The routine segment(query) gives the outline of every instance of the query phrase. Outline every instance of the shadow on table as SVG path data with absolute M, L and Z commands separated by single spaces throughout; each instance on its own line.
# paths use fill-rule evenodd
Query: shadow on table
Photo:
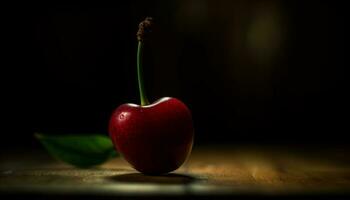
M 156 176 L 145 175 L 140 173 L 132 173 L 128 174 L 125 174 L 113 176 L 109 177 L 110 180 L 118 182 L 131 183 L 141 183 L 160 184 L 189 184 L 195 181 L 199 180 L 199 179 L 192 176 L 174 173 Z

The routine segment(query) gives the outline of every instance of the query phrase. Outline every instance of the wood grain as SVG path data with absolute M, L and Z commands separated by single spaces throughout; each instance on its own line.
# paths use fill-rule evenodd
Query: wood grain
M 242 147 L 224 147 L 212 146 L 195 148 L 189 160 L 178 170 L 173 173 L 162 176 L 148 176 L 137 173 L 121 158 L 117 158 L 99 167 L 88 169 L 78 169 L 52 159 L 43 152 L 38 152 L 22 154 L 18 152 L 8 156 L 2 156 L 0 168 L 0 190 L 2 194 L 58 194 L 65 195 L 78 194 L 104 196 L 118 196 L 173 195 L 177 196 L 188 195 L 194 196 L 199 195 L 262 195 L 325 194 L 330 195 L 349 194 L 350 188 L 350 163 L 347 157 L 347 150 L 335 148 L 331 149 L 317 148 L 319 149 L 292 147 L 254 147 L 250 146 Z

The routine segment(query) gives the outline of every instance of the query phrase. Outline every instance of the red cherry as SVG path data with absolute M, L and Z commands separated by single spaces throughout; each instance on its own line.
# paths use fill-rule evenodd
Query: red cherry
M 181 166 L 189 155 L 191 151 L 193 142 L 194 132 L 191 114 L 186 105 L 176 98 L 165 97 L 160 99 L 152 104 L 144 106 L 133 104 L 124 104 L 118 107 L 112 115 L 109 125 L 109 133 L 116 148 L 131 165 L 137 170 L 146 174 L 163 174 L 175 170 Z
M 146 174 L 162 174 L 170 172 L 180 167 L 189 155 L 192 148 L 194 133 L 191 114 L 189 110 L 184 103 L 177 99 L 168 97 L 162 98 L 150 105 L 145 92 L 142 74 L 141 55 L 145 34 L 152 32 L 151 27 L 153 23 L 152 18 L 148 17 L 139 24 L 139 29 L 137 35 L 138 42 L 137 57 L 137 71 L 141 105 L 129 104 L 124 104 L 118 107 L 114 112 L 110 120 L 109 127 L 109 133 L 115 147 L 134 168 L 139 171 Z

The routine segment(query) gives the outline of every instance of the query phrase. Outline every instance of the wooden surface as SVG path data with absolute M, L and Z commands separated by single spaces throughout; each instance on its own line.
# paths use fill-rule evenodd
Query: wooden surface
M 146 176 L 138 173 L 134 170 L 121 158 L 114 159 L 99 167 L 88 169 L 78 169 L 52 159 L 44 152 L 19 152 L 2 154 L 1 158 L 0 191 L 2 195 L 45 195 L 50 196 L 61 195 L 85 195 L 101 197 L 160 196 L 242 196 L 246 195 L 267 196 L 294 195 L 348 195 L 350 191 L 350 160 L 347 155 L 348 151 L 341 148 L 320 148 L 316 150 L 312 148 L 288 147 L 235 147 L 215 147 L 196 147 L 188 161 L 178 170 L 168 175 L 160 176 Z

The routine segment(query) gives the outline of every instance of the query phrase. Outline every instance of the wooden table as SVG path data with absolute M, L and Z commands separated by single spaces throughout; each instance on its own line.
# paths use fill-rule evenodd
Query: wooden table
M 114 159 L 101 166 L 90 169 L 79 169 L 51 159 L 44 150 L 37 152 L 18 151 L 2 155 L 0 167 L 0 192 L 2 196 L 10 197 L 14 196 L 31 197 L 71 198 L 99 197 L 113 198 L 144 197 L 189 197 L 193 198 L 210 197 L 259 197 L 322 196 L 336 197 L 350 195 L 350 159 L 347 154 L 348 149 L 336 147 L 332 148 L 322 147 L 315 148 L 309 147 L 283 147 L 229 146 L 223 147 L 213 146 L 201 147 L 195 147 L 188 161 L 179 169 L 173 173 L 162 176 L 148 176 L 137 173 L 121 158 Z

